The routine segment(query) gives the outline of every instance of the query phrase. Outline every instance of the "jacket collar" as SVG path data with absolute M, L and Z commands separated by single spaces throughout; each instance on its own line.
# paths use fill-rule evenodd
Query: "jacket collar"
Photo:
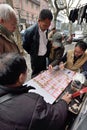
M 0 85 L 0 96 L 2 96 L 9 93 L 14 94 L 19 94 L 26 93 L 31 89 L 36 89 L 34 87 L 25 85 L 20 86 L 16 87 L 13 88 Z
M 8 37 L 8 38 L 13 34 L 11 32 L 6 29 L 8 28 L 6 28 L 0 24 L 0 33 Z
M 5 26 L 0 25 L 0 35 L 12 43 L 15 43 L 13 36 L 13 32 L 12 34 L 11 32 L 6 29 L 8 28 L 3 27 Z

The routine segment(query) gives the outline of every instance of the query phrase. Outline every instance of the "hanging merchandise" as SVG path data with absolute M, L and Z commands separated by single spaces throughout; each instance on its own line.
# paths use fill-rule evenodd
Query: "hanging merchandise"
M 77 19 L 79 25 L 80 24 L 83 22 L 83 18 L 86 22 L 87 24 L 87 4 L 85 4 L 85 5 L 74 9 L 70 11 L 69 18 L 69 20 L 73 22 L 74 23 Z
M 75 9 L 70 11 L 69 20 L 73 22 L 74 24 L 75 20 L 77 20 L 78 16 L 78 9 Z
M 87 5 L 84 6 L 80 8 L 79 7 L 78 16 L 78 24 L 80 24 L 84 21 L 82 20 L 85 19 L 86 9 L 87 9 Z

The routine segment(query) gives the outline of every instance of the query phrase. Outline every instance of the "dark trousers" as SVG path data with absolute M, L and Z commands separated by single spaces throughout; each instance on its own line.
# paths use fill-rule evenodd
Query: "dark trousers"
M 31 78 L 32 78 L 41 72 L 41 71 L 46 70 L 46 56 L 31 56 L 31 65 L 32 73 Z

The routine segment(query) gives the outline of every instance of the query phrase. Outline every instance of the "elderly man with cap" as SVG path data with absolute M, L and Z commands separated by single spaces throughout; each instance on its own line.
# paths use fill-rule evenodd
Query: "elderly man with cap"
M 54 66 L 60 62 L 62 55 L 63 57 L 64 49 L 65 49 L 63 43 L 62 44 L 62 39 L 63 37 L 61 36 L 63 35 L 58 32 L 57 32 L 53 35 L 52 40 L 52 47 L 51 52 L 49 58 L 50 63 L 49 67 L 52 66 Z

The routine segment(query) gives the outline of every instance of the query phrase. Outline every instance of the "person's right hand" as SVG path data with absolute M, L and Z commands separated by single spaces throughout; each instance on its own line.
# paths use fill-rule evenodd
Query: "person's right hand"
M 64 96 L 63 94 L 63 97 L 60 99 L 64 99 L 62 100 L 66 101 L 67 104 L 69 104 L 72 98 L 72 94 L 69 94 L 67 91 Z

